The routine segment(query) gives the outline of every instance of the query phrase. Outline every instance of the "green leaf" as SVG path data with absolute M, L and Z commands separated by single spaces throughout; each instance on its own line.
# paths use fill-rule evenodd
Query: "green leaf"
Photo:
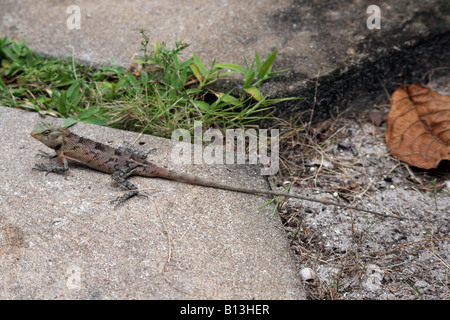
M 67 99 L 74 105 L 78 105 L 83 95 L 82 91 L 80 89 L 80 83 L 79 81 L 75 81 L 69 88 L 67 91 Z
M 207 76 L 207 72 L 205 67 L 203 63 L 198 56 L 194 53 L 193 56 L 195 65 L 199 68 L 198 69 L 203 76 L 205 77 Z
M 146 71 L 142 71 L 141 74 L 141 81 L 144 85 L 145 84 L 148 82 L 149 76 L 147 72 Z
M 203 101 L 197 101 L 199 100 L 195 101 L 194 100 L 195 105 L 200 109 L 206 111 L 204 110 L 209 111 L 211 109 L 211 105 Z
M 180 69 L 185 69 L 189 67 L 193 62 L 193 58 L 192 57 L 187 60 L 181 63 L 179 66 Z
M 174 64 L 174 67 L 177 69 L 179 69 L 179 60 L 177 55 L 175 54 L 172 59 Z
M 182 85 L 179 78 L 178 79 L 178 74 L 175 72 L 173 72 L 171 79 L 171 85 L 174 89 L 179 91 L 182 90 Z
M 190 67 L 194 75 L 199 82 L 202 82 L 203 81 L 203 77 L 198 67 L 193 63 L 190 66 Z
M 122 79 L 122 76 L 118 82 L 117 81 L 116 88 L 118 89 L 128 86 L 130 83 L 128 79 L 124 77 Z M 105 87 L 109 85 L 110 83 L 105 81 L 104 83 Z
M 255 87 L 253 85 L 252 87 L 246 88 L 244 88 L 244 91 L 251 95 L 254 98 L 258 101 L 262 101 L 264 98 L 260 91 Z
M 23 48 L 23 44 L 24 43 L 20 44 L 18 42 L 14 42 L 12 43 L 12 47 L 13 51 L 17 54 L 20 54 L 21 52 L 22 46 Z
M 222 69 L 228 69 L 233 70 L 240 73 L 247 74 L 247 70 L 245 69 L 241 66 L 237 64 L 233 63 L 223 63 L 221 64 L 217 64 L 216 67 Z
M 180 79 L 182 87 L 183 87 L 186 82 L 187 78 L 187 69 L 182 69 L 180 73 Z
M 260 70 L 262 66 L 262 63 L 260 58 L 257 52 L 255 50 L 255 59 L 257 70 Z
M 223 94 L 220 98 L 222 101 L 228 104 L 230 104 L 234 106 L 238 106 L 242 105 L 242 102 L 238 99 L 234 97 L 227 93 L 228 94 Z
M 57 109 L 58 113 L 63 114 L 61 115 L 66 115 L 67 113 L 68 108 L 67 107 L 68 102 L 67 99 L 67 93 L 66 91 L 62 91 L 60 94 L 57 104 Z
M 16 57 L 11 50 L 7 47 L 3 47 L 2 50 L 5 55 L 11 60 L 15 60 L 16 58 Z
M 128 71 L 126 74 L 129 82 L 131 83 L 129 84 L 135 85 L 139 85 L 139 81 L 130 73 Z
M 257 72 L 253 71 L 253 64 L 252 66 L 246 75 L 246 77 L 244 85 L 243 84 L 244 89 L 248 87 L 255 77 Z
M 107 122 L 101 119 L 95 117 L 92 117 L 88 118 L 83 118 L 82 120 L 83 122 L 92 124 L 97 125 L 101 125 L 103 126 L 107 124 Z
M 25 109 L 28 109 L 36 111 L 40 111 L 38 106 L 34 105 L 24 104 L 19 104 L 18 106 Z
M 57 87 L 63 87 L 68 85 L 72 85 L 75 81 L 75 79 L 62 77 L 59 81 L 58 79 L 54 86 Z
M 72 100 L 73 99 L 78 95 L 80 89 L 80 85 L 78 81 L 75 81 L 69 88 L 67 91 L 67 97 Z
M 77 118 L 77 119 L 85 121 L 84 120 L 84 119 L 88 118 L 97 113 L 98 113 L 100 107 L 96 106 L 85 110 L 78 115 Z
M 71 117 L 65 119 L 62 125 L 63 127 L 67 128 L 74 125 L 74 124 L 78 122 L 79 121 Z
M 269 73 L 274 62 L 277 54 L 277 50 L 275 50 L 266 60 L 259 71 L 258 78 L 260 79 L 264 79 L 268 74 Z
M 209 73 L 210 75 L 214 73 L 215 72 L 219 71 L 220 70 L 216 68 L 216 59 L 213 59 L 213 61 L 210 68 Z
M 154 54 L 157 59 L 159 58 L 161 54 L 161 50 L 163 45 L 165 44 L 163 42 L 162 46 L 160 45 L 158 41 L 155 41 L 154 44 Z

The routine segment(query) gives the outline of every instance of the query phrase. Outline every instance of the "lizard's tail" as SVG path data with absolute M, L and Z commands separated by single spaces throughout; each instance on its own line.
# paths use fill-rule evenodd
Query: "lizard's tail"
M 163 170 L 156 172 L 155 176 L 162 178 L 186 183 L 206 187 L 251 194 L 261 194 L 275 196 L 282 196 L 320 203 L 326 205 L 330 205 L 348 209 L 352 209 L 377 215 L 386 218 L 405 219 L 405 217 L 395 216 L 374 211 L 352 206 L 337 203 L 329 201 L 320 200 L 303 196 L 298 194 L 294 194 L 277 191 L 249 188 L 245 188 L 206 180 L 202 178 L 176 172 L 162 168 L 157 168 Z
M 246 188 L 241 187 L 223 183 L 206 180 L 197 176 L 193 176 L 176 172 L 167 169 L 164 176 L 160 176 L 160 177 L 189 184 L 219 189 L 244 193 L 254 194 L 283 195 L 288 196 L 288 194 L 284 194 L 280 192 L 273 191 L 260 189 Z
M 187 183 L 188 184 L 231 191 L 252 194 L 262 194 L 280 196 L 290 196 L 292 195 L 281 192 L 261 189 L 245 188 L 237 186 L 230 184 L 226 184 L 212 181 L 208 180 L 195 176 L 181 173 L 160 167 L 152 164 L 148 164 L 140 174 L 149 177 L 157 177 L 170 180 Z

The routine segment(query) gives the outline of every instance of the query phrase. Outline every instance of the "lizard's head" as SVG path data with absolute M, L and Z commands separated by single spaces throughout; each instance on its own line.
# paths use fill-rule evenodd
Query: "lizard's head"
M 44 122 L 38 122 L 35 126 L 31 132 L 31 136 L 38 140 L 50 148 L 54 149 L 61 145 L 63 142 L 62 132 L 58 128 L 58 127 L 52 124 Z

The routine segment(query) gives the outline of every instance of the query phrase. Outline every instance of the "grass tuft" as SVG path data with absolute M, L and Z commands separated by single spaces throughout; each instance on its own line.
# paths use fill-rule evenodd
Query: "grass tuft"
M 66 59 L 44 58 L 27 47 L 25 43 L 6 38 L 0 38 L 0 104 L 37 111 L 43 115 L 66 118 L 65 125 L 71 125 L 79 121 L 142 132 L 169 138 L 175 129 L 186 129 L 192 133 L 194 121 L 202 121 L 204 129 L 213 127 L 224 130 L 228 128 L 243 128 L 249 125 L 256 125 L 263 120 L 271 117 L 273 106 L 281 101 L 292 100 L 296 98 L 278 99 L 270 99 L 262 94 L 259 88 L 262 83 L 281 71 L 273 72 L 272 66 L 276 58 L 277 50 L 266 56 L 265 60 L 261 59 L 256 51 L 253 63 L 242 66 L 235 63 L 227 63 L 217 64 L 215 59 L 208 68 L 195 53 L 187 60 L 181 61 L 180 54 L 190 45 L 176 41 L 174 49 L 168 49 L 165 43 L 154 42 L 152 52 L 149 48 L 149 39 L 142 29 L 141 54 L 134 58 L 127 69 L 114 66 L 103 67 L 96 69 L 78 63 L 72 58 Z M 237 88 L 228 92 L 217 92 L 210 87 L 216 80 L 225 78 L 233 74 L 242 74 L 244 81 L 240 93 L 236 95 Z

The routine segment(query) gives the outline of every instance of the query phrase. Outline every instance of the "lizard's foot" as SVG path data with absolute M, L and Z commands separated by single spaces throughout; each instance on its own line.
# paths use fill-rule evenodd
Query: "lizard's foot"
M 128 190 L 125 194 L 112 201 L 112 204 L 115 204 L 115 208 L 122 204 L 129 199 L 135 196 L 145 196 L 140 193 L 137 189 L 139 189 L 131 182 L 125 178 L 134 172 L 135 168 L 123 167 L 117 171 L 112 174 L 112 179 L 124 188 Z
M 61 173 L 66 171 L 67 169 L 63 166 L 47 165 L 42 163 L 40 164 L 35 164 L 35 166 L 31 169 L 35 170 L 42 171 L 46 172 L 46 175 L 51 172 L 57 173 Z
M 114 208 L 116 208 L 120 206 L 133 197 L 137 196 L 142 197 L 148 198 L 148 196 L 139 192 L 136 190 L 128 192 L 112 201 L 111 202 L 114 206 Z
M 48 158 L 53 158 L 57 157 L 56 153 L 49 153 L 42 150 L 38 150 L 37 156 Z

